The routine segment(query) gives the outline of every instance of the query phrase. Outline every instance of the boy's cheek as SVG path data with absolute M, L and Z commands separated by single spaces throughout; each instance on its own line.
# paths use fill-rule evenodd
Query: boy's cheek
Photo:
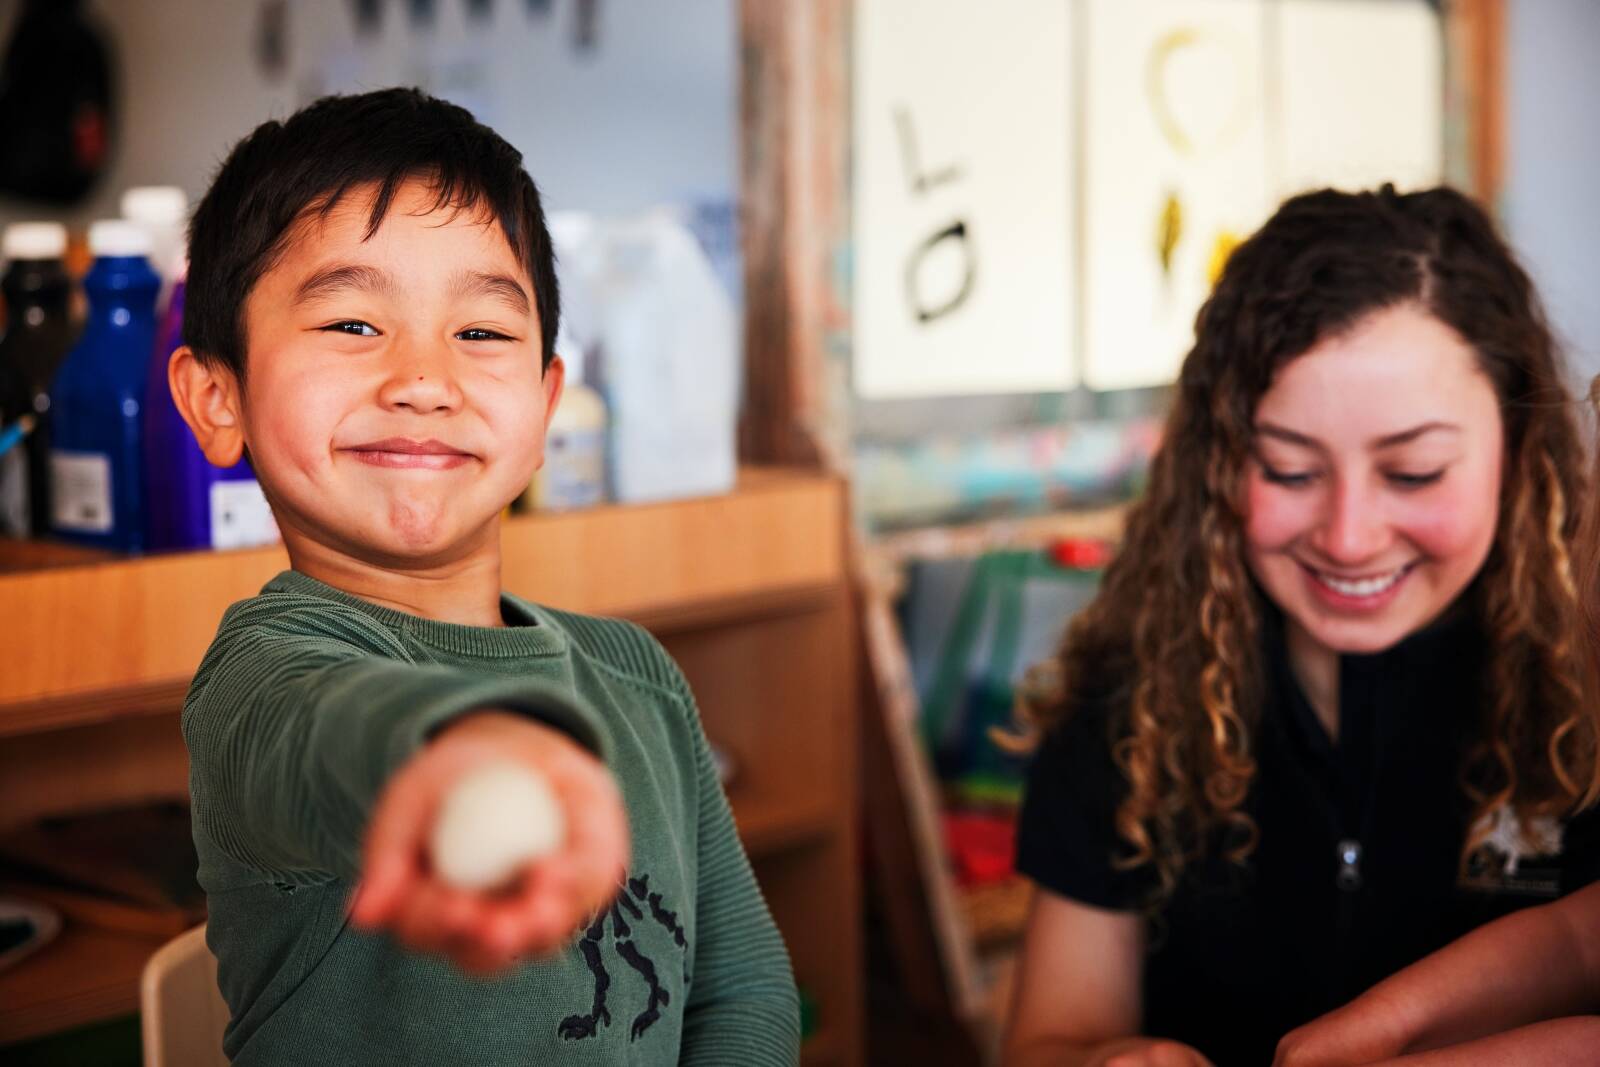
M 259 405 L 252 410 L 246 420 L 246 439 L 259 478 L 264 481 L 281 482 L 291 475 L 313 476 L 331 463 L 331 439 L 325 419 L 314 402 L 299 404 Z

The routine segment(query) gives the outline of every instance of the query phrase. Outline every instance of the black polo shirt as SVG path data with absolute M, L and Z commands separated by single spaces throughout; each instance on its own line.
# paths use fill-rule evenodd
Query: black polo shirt
M 1590 812 L 1567 823 L 1560 854 L 1521 861 L 1515 873 L 1462 885 L 1457 873 L 1471 808 L 1458 779 L 1465 747 L 1477 734 L 1483 708 L 1485 645 L 1474 622 L 1459 617 L 1413 636 L 1385 653 L 1340 657 L 1340 741 L 1333 745 L 1290 672 L 1279 616 L 1262 626 L 1266 669 L 1265 701 L 1253 744 L 1259 768 L 1245 806 L 1259 829 L 1258 847 L 1242 867 L 1215 855 L 1191 866 L 1151 927 L 1143 981 L 1145 1033 L 1188 1042 L 1221 1066 L 1268 1064 L 1283 1033 L 1344 1003 L 1379 980 L 1489 920 L 1577 889 L 1600 876 L 1600 818 Z M 1128 786 L 1110 757 L 1111 740 L 1123 717 L 1102 703 L 1083 707 L 1045 738 L 1032 764 L 1019 830 L 1018 868 L 1045 889 L 1101 909 L 1140 910 L 1154 882 L 1149 871 L 1117 871 L 1110 859 L 1125 852 L 1112 817 Z

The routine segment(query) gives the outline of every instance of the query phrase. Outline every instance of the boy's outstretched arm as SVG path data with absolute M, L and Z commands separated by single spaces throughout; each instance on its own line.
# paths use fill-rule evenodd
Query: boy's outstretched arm
M 1523 1039 L 1560 1043 L 1570 1038 L 1571 1026 L 1533 1027 L 1529 1024 L 1600 1011 L 1600 882 L 1550 904 L 1517 912 L 1480 928 L 1382 982 L 1351 1003 L 1287 1035 L 1279 1045 L 1276 1067 L 1318 1067 L 1379 1062 L 1407 1053 L 1438 1049 L 1463 1056 L 1478 1044 L 1503 1058 L 1510 1029 L 1529 1027 Z M 1474 1040 L 1498 1034 L 1492 1045 Z M 1490 1058 L 1481 1062 L 1509 1063 L 1514 1061 Z M 1535 1057 L 1527 1062 L 1560 1063 Z
M 204 833 L 231 860 L 267 879 L 297 886 L 362 880 L 358 918 L 389 928 L 402 943 L 447 954 L 469 969 L 484 971 L 554 947 L 613 892 L 628 855 L 626 821 L 618 792 L 595 754 L 609 751 L 609 738 L 594 714 L 549 684 L 518 677 L 481 678 L 442 667 L 397 661 L 337 637 L 251 630 L 212 648 L 197 674 L 185 707 L 184 731 L 191 758 L 191 792 L 197 836 Z M 509 759 L 545 774 L 561 800 L 569 830 L 567 845 L 533 869 L 512 894 L 448 893 L 430 877 L 423 848 L 438 800 L 459 777 L 483 762 Z
M 684 1021 L 681 1063 L 688 1067 L 725 1064 L 731 1067 L 785 1067 L 799 1062 L 800 1029 L 799 1002 L 787 950 L 760 891 L 736 831 L 732 813 L 722 789 L 688 684 L 678 675 L 678 689 L 695 736 L 699 792 L 698 837 L 697 936 Z

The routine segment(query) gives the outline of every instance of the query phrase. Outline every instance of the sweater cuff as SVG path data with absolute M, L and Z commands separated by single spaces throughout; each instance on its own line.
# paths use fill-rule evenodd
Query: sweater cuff
M 561 731 L 609 767 L 613 754 L 613 743 L 608 729 L 596 713 L 583 701 L 551 685 L 530 679 L 486 679 L 455 685 L 420 704 L 398 724 L 389 739 L 386 777 L 417 753 L 445 727 L 467 715 L 492 710 L 513 713 Z

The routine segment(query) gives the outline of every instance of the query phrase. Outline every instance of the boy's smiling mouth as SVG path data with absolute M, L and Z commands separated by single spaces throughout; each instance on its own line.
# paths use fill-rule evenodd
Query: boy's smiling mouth
M 342 450 L 347 452 L 361 462 L 376 466 L 393 468 L 450 469 L 461 465 L 475 458 L 473 454 L 434 439 L 420 441 L 401 437 L 393 437 L 359 444 Z

